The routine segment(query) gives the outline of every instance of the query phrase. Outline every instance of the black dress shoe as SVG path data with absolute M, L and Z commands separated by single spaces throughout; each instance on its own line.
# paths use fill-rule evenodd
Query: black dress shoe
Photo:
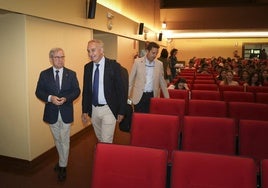
M 59 167 L 58 176 L 58 180 L 60 181 L 64 181 L 66 178 L 67 172 L 66 171 L 66 167 Z
M 54 168 L 55 173 L 56 172 L 60 172 L 59 171 L 60 168 L 58 163 L 57 163 Z

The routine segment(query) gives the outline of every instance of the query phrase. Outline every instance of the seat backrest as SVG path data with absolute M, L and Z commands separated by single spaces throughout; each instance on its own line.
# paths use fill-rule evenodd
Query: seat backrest
M 246 89 L 246 91 L 255 93 L 260 92 L 264 93 L 268 93 L 268 87 L 266 86 L 247 86 Z
M 170 99 L 164 98 L 151 98 L 150 105 L 150 113 L 155 114 L 175 115 L 178 116 L 183 117 L 185 114 L 185 107 L 186 103 L 184 99 L 174 99 L 168 98 Z
M 209 153 L 222 154 L 235 155 L 236 151 L 236 144 L 235 123 L 233 119 L 227 118 L 210 117 L 190 116 L 184 116 L 184 124 L 182 130 L 182 150 L 186 151 L 205 152 Z
M 258 92 L 256 93 L 255 94 L 256 103 L 259 103 L 268 104 L 268 93 L 267 93 Z
M 209 90 L 218 91 L 218 85 L 216 84 L 192 84 L 192 90 Z
M 223 91 L 223 100 L 227 102 L 232 101 L 249 102 L 255 102 L 254 94 L 251 92 L 235 91 Z
M 234 156 L 223 155 L 194 152 L 175 151 L 173 157 L 171 176 L 171 188 L 194 188 L 192 187 L 199 188 L 220 188 L 235 188 L 239 187 L 248 188 L 256 188 L 257 183 L 256 178 L 255 165 L 253 160 L 249 158 L 245 158 Z
M 228 102 L 228 117 L 234 118 L 239 121 L 241 119 L 261 120 L 268 120 L 267 111 L 268 113 L 268 105 L 266 104 L 255 103 L 245 102 Z
M 213 79 L 195 79 L 194 82 L 194 84 L 215 84 L 215 80 Z
M 226 102 L 222 101 L 210 100 L 201 100 L 191 99 L 190 101 L 189 99 L 188 111 L 188 115 L 195 116 L 203 116 L 220 117 L 227 117 L 227 107 Z
M 191 93 L 191 99 L 206 100 L 221 100 L 221 96 L 219 91 L 202 90 L 192 90 Z
M 225 85 L 219 85 L 219 89 L 221 92 L 226 91 L 239 91 L 243 92 L 245 90 L 244 87 L 245 86 L 237 85 L 239 86 Z
M 98 143 L 95 149 L 93 165 L 92 176 L 92 181 L 91 188 L 103 188 L 107 187 L 126 188 L 147 188 L 149 187 L 164 188 L 166 183 L 166 175 L 167 153 L 166 151 L 157 149 L 149 148 L 137 147 L 126 145 L 106 144 L 102 143 Z
M 267 145 L 268 141 L 268 121 L 250 120 L 246 120 L 242 119 L 244 120 L 240 120 L 239 125 L 239 148 L 238 146 L 239 151 L 239 155 L 241 155 L 251 157 L 255 159 L 256 161 L 257 167 L 257 171 L 259 168 L 260 163 L 259 165 L 260 160 L 264 159 L 268 159 L 268 149 Z
M 168 89 L 169 95 L 171 99 L 182 99 L 189 100 L 189 90 L 185 90 L 173 89 Z
M 209 79 L 213 79 L 213 74 L 204 74 L 196 73 L 195 78 L 198 79 L 207 79 L 205 80 Z
M 223 100 L 223 92 L 226 91 L 238 91 L 243 92 L 245 91 L 245 87 L 241 85 L 234 86 L 232 85 L 219 85 L 219 90 L 221 94 Z
M 171 155 L 173 151 L 178 149 L 179 138 L 180 130 L 180 122 L 178 116 L 168 115 L 148 114 L 138 113 L 134 113 L 132 117 L 132 123 L 130 144 L 135 146 L 150 147 L 155 148 L 166 149 L 169 154 L 168 161 L 171 162 Z
M 264 159 L 266 160 L 262 160 L 261 167 L 261 182 L 262 188 L 268 188 L 268 159 Z

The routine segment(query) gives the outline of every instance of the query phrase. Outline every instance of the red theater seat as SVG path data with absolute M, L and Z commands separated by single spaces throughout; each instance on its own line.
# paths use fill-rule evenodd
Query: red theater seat
M 92 181 L 91 188 L 105 188 L 109 187 L 124 188 L 146 188 L 150 187 L 159 188 L 165 188 L 166 184 L 167 152 L 163 150 L 148 148 L 138 147 L 123 145 L 110 144 L 98 143 L 95 150 L 94 157 L 92 175 Z
M 256 94 L 255 92 L 256 103 L 259 103 L 268 104 L 268 93 L 257 92 Z
M 219 91 L 215 91 L 203 90 L 192 90 L 191 93 L 191 99 L 206 100 L 221 100 L 221 96 Z
M 256 162 L 257 172 L 259 172 L 260 162 L 260 161 L 264 159 L 268 159 L 268 149 L 267 145 L 268 141 L 268 121 L 250 120 L 240 120 L 239 125 L 239 148 L 238 146 L 239 151 L 239 155 L 245 156 L 253 158 Z
M 179 136 L 180 132 L 180 122 L 178 116 L 164 115 L 152 114 L 134 113 L 132 118 L 131 139 L 131 145 L 138 146 L 165 149 L 169 152 L 168 161 L 171 162 L 171 155 L 173 151 L 178 149 Z
M 189 102 L 188 111 L 188 115 L 193 116 L 203 116 L 220 117 L 227 117 L 227 107 L 226 102 L 222 101 L 210 100 L 199 100 L 191 99 Z
M 262 120 L 268 120 L 267 111 L 268 113 L 268 105 L 266 104 L 255 103 L 243 102 L 228 102 L 228 109 L 229 115 L 227 115 L 231 118 L 235 118 L 238 122 L 241 119 Z
M 209 90 L 218 91 L 218 85 L 216 84 L 192 84 L 192 90 Z
M 256 92 L 268 93 L 268 87 L 266 86 L 248 86 L 247 85 L 246 90 L 249 92 L 258 93 Z
M 256 179 L 255 166 L 253 159 L 234 156 L 201 153 L 197 152 L 193 152 L 175 151 L 174 153 L 172 166 L 171 177 L 171 188 L 236 188 L 256 188 L 257 183 Z
M 222 94 L 224 90 L 225 91 L 237 91 L 244 92 L 245 91 L 244 86 L 238 85 L 240 86 L 236 86 L 224 85 L 219 85 L 219 89 Z
M 175 99 L 184 99 L 188 101 L 189 99 L 189 90 L 185 90 L 173 89 L 168 89 L 169 94 L 170 98 Z
M 210 117 L 188 116 L 184 116 L 184 123 L 182 131 L 182 150 L 186 151 L 205 152 L 209 153 L 222 154 L 235 155 L 236 151 L 235 128 L 235 123 L 233 119 L 227 118 Z
M 185 111 L 186 103 L 184 99 L 176 99 L 158 98 L 151 98 L 150 107 L 150 113 L 155 114 L 175 115 L 182 117 L 185 115 Z
M 254 94 L 250 92 L 234 91 L 223 91 L 223 100 L 227 102 L 233 101 L 244 102 L 255 102 Z
M 215 80 L 213 79 L 207 79 L 209 80 L 205 79 L 195 79 L 193 83 L 196 84 L 215 84 Z
M 262 160 L 261 167 L 261 182 L 262 188 L 268 188 L 268 159 L 264 159 L 266 160 Z

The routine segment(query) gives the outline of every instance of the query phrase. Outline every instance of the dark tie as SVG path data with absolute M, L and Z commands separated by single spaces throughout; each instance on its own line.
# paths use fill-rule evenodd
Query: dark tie
M 59 74 L 59 70 L 54 71 L 56 72 L 55 81 L 58 93 L 60 92 L 60 87 Z
M 99 82 L 99 64 L 96 64 L 97 67 L 96 67 L 94 75 L 93 88 L 92 103 L 92 104 L 96 106 L 98 103 L 98 98 Z

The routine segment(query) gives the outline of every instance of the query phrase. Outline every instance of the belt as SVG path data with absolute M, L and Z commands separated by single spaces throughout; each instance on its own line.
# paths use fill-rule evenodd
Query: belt
M 148 92 L 142 92 L 146 95 L 151 94 L 154 92 L 152 91 Z
M 97 104 L 92 106 L 98 107 L 102 107 L 106 105 L 107 104 Z

